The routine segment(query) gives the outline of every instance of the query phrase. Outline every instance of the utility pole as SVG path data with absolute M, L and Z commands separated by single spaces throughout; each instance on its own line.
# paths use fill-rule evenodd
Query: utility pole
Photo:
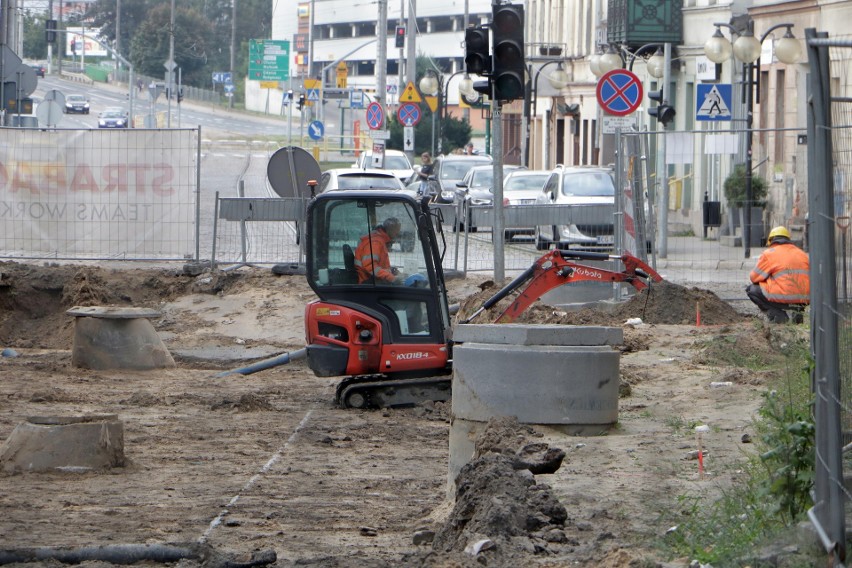
M 496 89 L 492 88 L 491 108 L 493 127 L 493 145 L 492 149 L 494 157 L 493 172 L 493 199 L 495 219 L 493 229 L 494 263 L 494 281 L 501 287 L 505 278 L 504 233 L 504 213 L 502 204 L 503 194 L 503 165 L 504 161 L 503 152 L 502 111 L 501 102 L 496 99 Z
M 48 43 L 47 46 L 48 51 L 47 64 L 47 72 L 52 74 L 53 43 Z M 53 0 L 49 0 L 48 7 L 48 15 L 47 19 L 52 21 L 53 17 Z
M 236 0 L 232 0 L 232 14 L 231 31 L 230 54 L 229 70 L 233 81 L 235 68 L 236 34 Z M 232 95 L 229 99 L 229 108 L 233 108 L 233 92 Z
M 406 33 L 407 38 L 406 76 L 406 82 L 414 84 L 416 80 L 416 0 L 409 0 L 409 6 L 408 21 Z M 413 164 L 414 148 L 406 152 L 409 159 Z M 399 93 L 401 95 L 407 85 L 399 84 Z
M 58 74 L 62 75 L 62 60 L 64 53 L 64 48 L 58 48 L 57 59 L 57 66 Z M 63 0 L 59 0 L 58 19 L 58 24 L 57 29 L 63 29 Z M 63 34 L 63 46 L 67 44 L 67 34 Z
M 398 70 L 397 93 L 397 103 L 404 86 L 404 68 L 405 50 L 404 46 L 399 48 L 398 61 Z M 400 14 L 398 22 L 398 25 L 403 26 L 405 25 L 405 10 L 406 0 L 401 0 L 400 9 Z M 406 28 L 406 36 L 409 36 L 409 30 Z M 405 38 L 410 41 L 409 37 Z
M 121 0 L 116 0 L 116 20 L 115 43 L 115 48 L 116 52 L 121 53 L 120 44 L 120 33 L 121 11 Z M 118 71 L 120 67 L 120 60 L 116 57 L 115 63 L 116 75 L 115 79 L 118 80 Z
M 667 236 L 668 222 L 669 189 L 668 178 L 668 170 L 666 162 L 666 149 L 667 138 L 664 125 L 657 121 L 657 128 L 662 130 L 662 134 L 659 138 L 657 156 L 657 181 L 659 185 L 658 200 L 658 258 L 667 258 L 668 242 Z M 663 104 L 668 104 L 670 93 L 671 43 L 664 43 L 664 75 L 662 79 Z
M 385 121 L 383 128 L 386 128 L 387 114 L 387 80 L 386 76 L 387 68 L 387 20 L 388 0 L 378 0 L 378 8 L 377 37 L 378 39 L 376 68 L 376 101 L 380 103 L 384 109 Z
M 167 86 L 167 126 L 171 129 L 171 98 L 174 87 L 174 70 L 175 66 L 174 55 L 175 17 L 175 0 L 171 0 L 170 24 L 169 45 L 169 59 L 166 65 L 168 77 Z

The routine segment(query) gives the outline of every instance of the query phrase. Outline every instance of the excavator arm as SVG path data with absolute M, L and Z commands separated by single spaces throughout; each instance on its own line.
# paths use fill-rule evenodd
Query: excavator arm
M 461 323 L 468 323 L 522 286 L 527 285 L 495 322 L 500 323 L 511 323 L 533 303 L 550 290 L 567 283 L 581 281 L 610 282 L 627 282 L 639 291 L 648 287 L 650 282 L 660 282 L 663 278 L 643 261 L 627 253 L 620 255 L 574 251 L 561 251 L 557 249 L 545 254 L 520 275 L 489 299 L 475 312 Z M 597 260 L 620 260 L 625 268 L 620 272 L 579 264 L 568 259 Z

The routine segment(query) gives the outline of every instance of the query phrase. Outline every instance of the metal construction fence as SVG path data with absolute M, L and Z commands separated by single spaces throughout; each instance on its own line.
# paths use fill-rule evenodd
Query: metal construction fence
M 0 257 L 82 260 L 94 259 L 153 260 L 172 260 L 193 258 L 197 253 L 199 134 L 198 130 L 24 129 L 0 129 Z
M 843 566 L 846 562 L 847 540 L 846 529 L 852 503 L 849 480 L 852 476 L 852 312 L 850 308 L 848 286 L 850 257 L 848 243 L 850 192 L 841 173 L 852 167 L 852 39 L 829 39 L 827 34 L 809 28 L 806 32 L 810 70 L 808 89 L 808 122 L 809 230 L 811 273 L 811 310 L 813 367 L 812 378 L 815 398 L 816 450 L 814 505 L 808 513 L 833 566 Z

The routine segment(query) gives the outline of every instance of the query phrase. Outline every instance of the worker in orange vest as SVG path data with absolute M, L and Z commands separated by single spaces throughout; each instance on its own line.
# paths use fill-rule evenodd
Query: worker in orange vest
M 794 323 L 803 322 L 803 309 L 810 301 L 809 264 L 808 255 L 793 243 L 786 227 L 778 226 L 770 231 L 767 244 L 769 248 L 760 255 L 756 266 L 750 273 L 751 284 L 745 289 L 749 298 L 773 323 L 787 323 L 789 319 L 787 311 L 792 310 Z
M 399 284 L 403 282 L 404 277 L 396 268 L 391 266 L 389 255 L 389 249 L 401 230 L 401 223 L 397 218 L 389 217 L 368 234 L 362 237 L 354 253 L 356 270 L 358 275 L 358 283 L 364 283 L 370 281 L 387 284 Z

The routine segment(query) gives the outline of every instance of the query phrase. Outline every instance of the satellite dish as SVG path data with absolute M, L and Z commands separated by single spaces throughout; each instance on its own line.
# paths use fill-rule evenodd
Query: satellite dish
M 311 153 L 299 147 L 289 146 L 278 149 L 270 158 L 267 167 L 267 176 L 274 191 L 281 197 L 310 197 L 310 191 L 308 181 L 320 182 L 321 170 L 319 165 Z

